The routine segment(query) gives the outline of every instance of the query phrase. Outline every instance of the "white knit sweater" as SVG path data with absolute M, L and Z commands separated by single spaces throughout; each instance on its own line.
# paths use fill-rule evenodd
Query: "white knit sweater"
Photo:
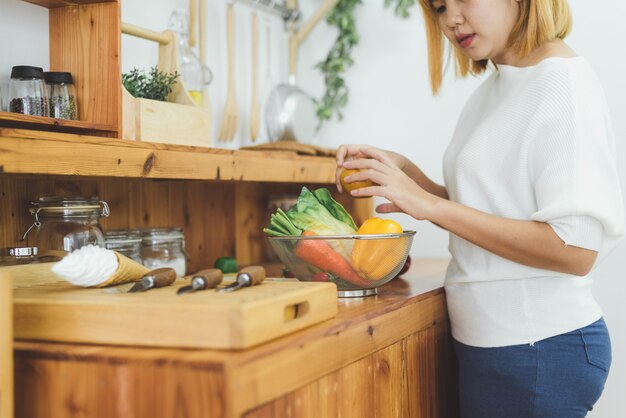
M 452 140 L 444 156 L 444 177 L 450 199 L 479 210 L 506 218 L 547 222 L 566 244 L 599 251 L 598 261 L 615 247 L 624 232 L 624 212 L 615 158 L 614 139 L 605 98 L 601 86 L 589 64 L 582 57 L 566 58 L 552 57 L 532 67 L 499 66 L 474 93 L 462 112 Z M 581 277 L 525 266 L 503 258 L 451 234 L 449 248 L 453 258 L 448 269 L 445 285 L 453 337 L 464 344 L 482 347 L 492 347 L 531 343 L 588 325 L 601 317 L 602 312 L 592 295 L 591 277 Z

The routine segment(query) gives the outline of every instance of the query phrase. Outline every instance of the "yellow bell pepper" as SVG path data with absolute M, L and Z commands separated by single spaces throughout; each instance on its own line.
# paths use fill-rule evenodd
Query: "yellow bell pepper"
M 351 263 L 354 269 L 362 276 L 373 281 L 382 279 L 390 273 L 393 269 L 397 267 L 404 255 L 402 249 L 397 247 L 404 244 L 402 240 L 394 239 L 384 239 L 357 239 L 353 247 L 351 254 Z M 370 218 L 364 222 L 357 232 L 358 235 L 384 234 L 393 233 L 403 233 L 402 227 L 396 221 L 377 218 Z

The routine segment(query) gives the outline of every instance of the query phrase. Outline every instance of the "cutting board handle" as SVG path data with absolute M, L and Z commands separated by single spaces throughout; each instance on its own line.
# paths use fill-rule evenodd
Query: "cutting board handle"
M 303 302 L 288 305 L 284 308 L 284 312 L 283 316 L 284 322 L 287 322 L 302 318 L 308 315 L 310 311 L 310 306 L 308 300 Z

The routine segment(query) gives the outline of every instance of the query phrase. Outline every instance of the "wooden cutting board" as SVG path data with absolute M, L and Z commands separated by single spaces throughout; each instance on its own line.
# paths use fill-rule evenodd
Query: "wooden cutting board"
M 128 289 L 129 285 L 121 285 L 116 288 L 96 289 L 76 287 L 54 276 L 50 271 L 52 263 L 5 267 L 2 271 L 13 276 L 14 300 L 14 334 L 17 339 L 141 346 L 240 349 L 253 346 L 334 317 L 337 312 L 337 294 L 335 285 L 330 283 L 301 282 L 288 279 L 266 279 L 262 284 L 228 293 L 220 293 L 210 290 L 181 295 L 176 294 L 178 287 L 190 284 L 189 280 L 180 278 L 171 286 L 138 293 L 122 293 L 119 289 Z M 231 283 L 235 278 L 226 276 L 222 284 Z

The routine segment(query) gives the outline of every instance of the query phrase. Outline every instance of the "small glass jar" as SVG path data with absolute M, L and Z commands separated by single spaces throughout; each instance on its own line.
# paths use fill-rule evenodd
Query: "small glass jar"
M 18 113 L 27 115 L 44 116 L 49 117 L 47 88 L 44 82 L 44 73 L 41 67 L 25 66 L 13 66 L 11 73 L 11 77 L 9 85 L 9 89 L 8 102 L 9 112 Z
M 39 254 L 38 258 L 47 261 L 56 261 L 68 253 L 87 245 L 93 245 L 105 248 L 105 238 L 100 223 L 100 216 L 109 217 L 109 209 L 108 204 L 97 197 L 63 197 L 51 196 L 49 197 L 40 197 L 38 201 L 31 203 L 30 213 L 34 218 L 34 223 L 25 234 L 24 239 L 28 236 L 30 245 L 38 247 Z M 29 236 L 29 231 L 35 227 L 35 233 Z
M 184 247 L 184 236 L 181 228 L 167 227 L 169 228 L 152 228 L 142 230 L 142 239 L 141 258 L 144 266 L 153 269 L 168 267 L 174 268 L 178 276 L 184 276 L 186 273 L 186 257 Z
M 4 248 L 0 249 L 0 267 L 18 265 L 34 263 L 37 259 L 38 249 L 37 247 L 12 247 L 10 248 Z
M 60 119 L 78 120 L 78 115 L 76 95 L 72 75 L 68 72 L 46 72 L 44 76 L 47 88 L 49 99 L 49 117 Z
M 141 231 L 137 229 L 119 229 L 117 230 L 110 230 L 105 232 L 106 248 L 112 250 L 116 251 L 125 256 L 141 264 L 142 263 L 141 252 L 141 246 L 142 240 L 141 235 Z

